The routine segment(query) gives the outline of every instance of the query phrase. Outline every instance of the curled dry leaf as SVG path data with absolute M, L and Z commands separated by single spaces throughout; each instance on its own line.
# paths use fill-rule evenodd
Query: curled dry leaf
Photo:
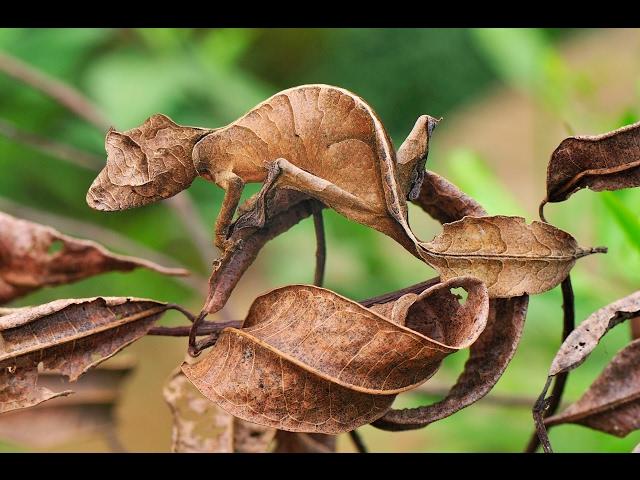
M 207 452 L 216 453 L 261 453 L 267 451 L 276 431 L 272 428 L 262 426 L 239 419 L 228 413 L 202 395 L 178 368 L 172 373 L 163 390 L 164 397 L 173 414 L 172 451 L 177 452 L 203 453 Z
M 414 252 L 417 240 L 407 224 L 407 198 L 416 198 L 422 183 L 430 136 L 438 120 L 426 115 L 420 117 L 396 156 L 392 143 L 376 113 L 363 99 L 344 89 L 326 85 L 304 85 L 277 93 L 228 126 L 212 130 L 180 127 L 163 115 L 154 115 L 139 128 L 123 133 L 110 131 L 107 137 L 108 163 L 88 191 L 87 200 L 91 207 L 102 210 L 119 210 L 143 205 L 175 194 L 188 187 L 197 173 L 227 191 L 216 224 L 216 243 L 221 249 L 234 229 L 265 226 L 268 200 L 279 189 L 293 189 L 321 202 L 353 221 L 375 228 L 405 245 L 412 244 Z M 262 190 L 252 199 L 251 206 L 233 223 L 245 183 L 263 182 Z
M 634 317 L 640 314 L 640 290 L 630 295 L 608 305 L 594 312 L 571 333 L 563 343 L 553 360 L 549 372 L 550 377 L 577 367 L 590 355 L 606 332 L 623 321 Z
M 582 249 L 571 235 L 546 223 L 535 221 L 528 225 L 522 217 L 496 216 L 479 217 L 469 217 L 443 225 L 443 232 L 430 242 L 422 244 L 427 262 L 437 270 L 443 280 L 461 276 L 472 276 L 485 282 L 491 297 L 510 297 L 541 293 L 555 287 L 564 280 L 577 259 L 593 253 L 606 252 L 604 248 Z
M 122 384 L 134 367 L 133 358 L 119 355 L 85 373 L 74 385 L 74 395 L 59 397 L 30 408 L 7 412 L 0 415 L 0 439 L 32 448 L 50 448 L 91 435 L 113 433 L 116 427 L 115 410 L 121 392 Z M 58 372 L 43 372 L 38 379 L 39 385 L 52 391 L 63 389 L 66 382 Z
M 473 343 L 485 327 L 488 311 L 488 297 L 485 286 L 476 279 L 460 278 L 429 288 L 419 295 L 409 294 L 397 301 L 398 307 L 383 305 L 375 309 L 394 312 L 396 316 L 388 318 L 323 288 L 299 285 L 280 288 L 257 298 L 250 309 L 242 329 L 226 328 L 207 357 L 194 365 L 183 364 L 182 369 L 194 385 L 208 398 L 232 414 L 246 420 L 283 430 L 333 434 L 350 431 L 383 415 L 398 393 L 411 389 L 424 382 L 436 371 L 444 357 Z M 462 287 L 468 291 L 468 299 L 463 306 L 449 288 Z
M 567 372 L 582 364 L 595 348 L 603 337 L 609 330 L 623 321 L 637 316 L 640 312 L 640 290 L 606 306 L 593 313 L 575 329 L 569 335 L 564 341 L 552 362 L 546 382 L 534 408 L 534 418 L 539 438 L 546 452 L 552 452 L 546 429 L 546 424 L 541 417 L 544 411 L 545 398 L 553 377 L 561 373 Z
M 490 300 L 490 311 L 487 326 L 478 339 L 470 348 L 470 355 L 456 383 L 443 400 L 430 405 L 413 409 L 390 410 L 372 425 L 387 430 L 404 430 L 420 428 L 449 416 L 465 408 L 485 396 L 495 385 L 506 369 L 518 346 L 524 326 L 529 296 L 524 296 L 507 299 L 498 298 Z M 414 202 L 433 217 L 443 223 L 457 220 L 465 216 L 483 216 L 486 212 L 477 202 L 463 193 L 454 185 L 435 173 L 427 171 L 420 194 Z
M 477 217 L 482 217 L 488 215 L 483 207 L 472 198 L 467 195 L 443 177 L 426 169 L 423 185 L 418 196 L 413 202 L 421 208 L 433 218 L 437 220 L 442 224 L 454 222 L 461 219 L 466 216 Z
M 562 141 L 553 153 L 547 169 L 547 196 L 543 203 L 564 201 L 576 191 L 587 187 L 595 191 L 614 190 L 640 186 L 640 122 L 597 136 L 588 136 L 570 137 Z
M 620 351 L 606 367 L 581 398 L 561 413 L 545 419 L 545 424 L 549 426 L 567 423 L 579 424 L 620 437 L 624 437 L 631 432 L 640 428 L 640 360 L 640 340 L 635 340 Z
M 449 416 L 481 399 L 492 389 L 504 372 L 516 350 L 524 328 L 528 299 L 527 295 L 516 298 L 491 300 L 489 316 L 486 328 L 470 349 L 470 355 L 461 374 L 444 399 L 426 406 L 396 410 L 392 408 L 381 418 L 373 423 L 375 427 L 386 430 L 395 431 L 418 429 Z
M 213 267 L 209 282 L 208 296 L 201 311 L 211 314 L 216 313 L 224 307 L 231 293 L 244 273 L 254 261 L 262 247 L 271 239 L 286 231 L 301 220 L 311 215 L 315 209 L 320 210 L 325 207 L 318 202 L 293 191 L 280 191 L 275 194 L 272 202 L 268 204 L 268 215 L 269 221 L 262 227 L 258 229 L 245 229 L 235 230 L 230 238 L 230 242 L 233 246 L 224 250 L 219 258 L 213 262 Z
M 188 275 L 186 269 L 166 268 L 149 261 L 137 258 L 113 254 L 95 242 L 77 239 L 64 235 L 52 228 L 16 218 L 4 213 L 0 212 L 0 304 L 8 302 L 42 287 L 69 283 L 102 273 L 113 271 L 129 271 L 140 267 L 171 275 Z
M 47 400 L 72 393 L 68 390 L 55 392 L 38 383 L 40 367 L 45 371 L 56 371 L 74 381 L 83 373 L 110 357 L 145 334 L 166 310 L 177 307 L 152 300 L 122 297 L 95 297 L 97 298 L 59 300 L 38 306 L 22 309 L 17 312 L 0 317 L 0 413 L 36 405 Z

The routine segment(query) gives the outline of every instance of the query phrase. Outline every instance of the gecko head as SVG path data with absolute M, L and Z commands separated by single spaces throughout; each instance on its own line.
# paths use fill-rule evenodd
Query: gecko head
M 189 187 L 197 175 L 192 158 L 193 147 L 202 138 L 212 131 L 201 128 L 180 126 L 163 114 L 157 114 L 150 117 L 139 127 L 123 132 L 119 132 L 112 128 L 107 133 L 105 139 L 105 147 L 107 154 L 107 162 L 88 190 L 87 203 L 92 208 L 105 211 L 122 210 L 146 205 L 172 196 Z

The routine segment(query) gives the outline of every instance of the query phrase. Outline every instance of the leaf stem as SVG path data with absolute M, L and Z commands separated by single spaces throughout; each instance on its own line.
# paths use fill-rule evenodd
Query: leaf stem
M 358 452 L 359 453 L 368 453 L 368 450 L 361 437 L 361 436 L 357 430 L 353 430 L 349 432 L 349 435 L 352 441 Z
M 567 380 L 568 380 L 569 370 L 558 374 L 555 378 L 551 394 L 548 400 L 544 400 L 544 395 L 536 403 L 533 410 L 534 418 L 536 425 L 536 431 L 532 436 L 526 448 L 525 452 L 530 453 L 534 453 L 542 441 L 543 448 L 546 453 L 551 453 L 552 451 L 547 432 L 543 419 L 552 415 L 556 412 L 561 402 Z M 562 343 L 569 335 L 575 327 L 575 314 L 574 295 L 572 287 L 570 275 L 568 275 L 561 285 L 563 301 L 563 322 Z M 548 380 L 543 394 L 545 394 L 550 380 Z M 545 403 L 540 403 L 543 399 Z
M 322 210 L 314 207 L 313 212 L 314 226 L 316 238 L 316 258 L 314 278 L 314 285 L 322 287 L 324 279 L 326 262 L 326 241 Z

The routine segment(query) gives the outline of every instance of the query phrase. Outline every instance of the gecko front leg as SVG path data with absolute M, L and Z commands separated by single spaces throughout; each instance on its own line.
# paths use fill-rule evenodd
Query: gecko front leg
M 213 179 L 215 183 L 223 189 L 225 193 L 221 208 L 215 223 L 215 230 L 214 245 L 220 249 L 224 250 L 228 237 L 229 231 L 245 185 L 244 181 L 237 175 L 230 171 L 216 172 Z

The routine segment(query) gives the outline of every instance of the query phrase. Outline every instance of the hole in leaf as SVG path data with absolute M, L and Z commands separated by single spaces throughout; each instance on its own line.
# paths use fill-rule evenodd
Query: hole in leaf
M 457 288 L 451 288 L 450 291 L 454 296 L 456 296 L 460 305 L 464 305 L 466 302 L 468 297 L 468 293 L 464 288 L 460 287 L 455 287 Z
M 64 245 L 63 241 L 58 240 L 54 240 L 49 246 L 47 250 L 48 255 L 53 255 L 57 253 L 63 249 Z

